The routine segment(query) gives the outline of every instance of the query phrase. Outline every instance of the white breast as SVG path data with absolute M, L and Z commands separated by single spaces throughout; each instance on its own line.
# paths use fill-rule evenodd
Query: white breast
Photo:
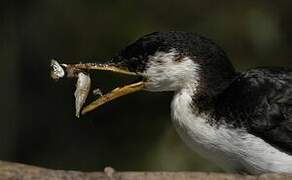
M 171 107 L 173 122 L 179 134 L 188 146 L 201 155 L 213 161 L 227 171 L 243 172 L 253 174 L 267 173 L 271 172 L 286 173 L 292 173 L 292 157 L 278 150 L 259 138 L 248 133 L 241 129 L 231 129 L 224 126 L 211 126 L 207 121 L 209 117 L 208 114 L 197 114 L 193 112 L 192 103 L 191 91 L 187 89 L 183 89 L 175 94 Z

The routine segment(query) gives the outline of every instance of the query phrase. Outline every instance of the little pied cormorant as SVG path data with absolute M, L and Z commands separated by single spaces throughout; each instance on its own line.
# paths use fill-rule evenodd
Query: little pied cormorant
M 143 78 L 139 82 L 116 89 L 84 108 L 83 114 L 113 99 L 136 91 L 143 90 L 154 92 L 173 91 L 174 95 L 171 105 L 171 115 L 173 123 L 178 133 L 186 144 L 198 153 L 216 163 L 227 171 L 252 174 L 269 173 L 292 173 L 292 71 L 286 68 L 266 67 L 253 69 L 243 72 L 236 72 L 224 51 L 212 41 L 204 37 L 190 33 L 184 32 L 172 31 L 168 32 L 155 32 L 142 37 L 122 50 L 106 64 L 95 69 L 106 70 L 135 75 Z

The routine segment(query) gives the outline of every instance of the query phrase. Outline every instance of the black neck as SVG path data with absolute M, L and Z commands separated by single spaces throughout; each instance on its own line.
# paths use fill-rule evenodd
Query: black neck
M 237 76 L 237 74 L 234 69 L 234 68 L 227 57 L 225 56 L 220 56 L 215 59 L 201 61 L 201 66 L 202 68 L 199 75 L 200 79 L 199 84 L 193 96 L 193 104 L 197 109 L 201 111 L 212 110 L 214 103 L 214 101 L 216 101 L 217 96 L 221 93 L 226 89 L 227 89 L 232 82 Z

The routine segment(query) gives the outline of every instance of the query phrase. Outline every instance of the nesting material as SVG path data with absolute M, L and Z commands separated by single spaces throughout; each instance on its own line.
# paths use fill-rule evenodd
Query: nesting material
M 83 106 L 86 100 L 89 93 L 91 84 L 91 80 L 90 76 L 85 74 L 86 73 L 81 72 L 79 73 L 78 74 L 78 79 L 76 85 L 76 90 L 74 94 L 75 96 L 75 101 L 76 115 L 79 119 L 81 109 Z
M 51 60 L 51 75 L 52 79 L 56 80 L 60 80 L 59 79 L 64 77 L 65 76 L 65 72 L 61 65 L 55 60 Z

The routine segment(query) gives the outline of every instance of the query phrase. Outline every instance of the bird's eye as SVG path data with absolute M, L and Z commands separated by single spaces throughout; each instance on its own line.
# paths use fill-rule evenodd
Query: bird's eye
M 183 60 L 184 56 L 181 54 L 177 54 L 174 59 L 175 62 L 181 62 Z
M 163 61 L 161 59 L 157 59 L 156 62 L 156 63 L 161 64 L 163 64 Z

